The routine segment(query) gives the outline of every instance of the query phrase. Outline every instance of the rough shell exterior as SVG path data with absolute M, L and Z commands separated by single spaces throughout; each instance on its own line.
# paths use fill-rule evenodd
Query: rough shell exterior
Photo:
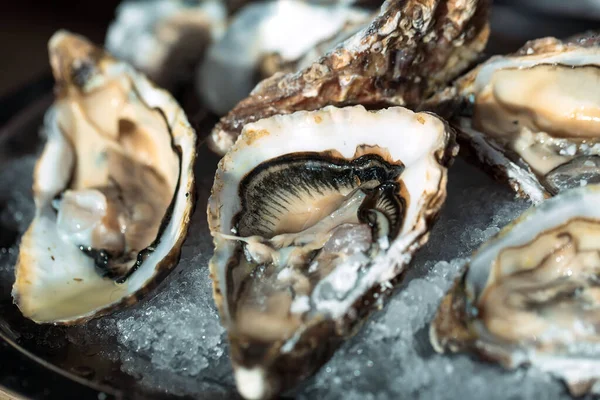
M 489 34 L 488 18 L 489 0 L 390 0 L 383 4 L 379 14 L 372 23 L 310 66 L 296 73 L 274 76 L 260 83 L 246 99 L 242 101 L 220 121 L 213 131 L 209 141 L 212 148 L 219 153 L 225 153 L 247 123 L 278 114 L 287 114 L 301 110 L 314 110 L 329 105 L 339 106 L 361 104 L 372 109 L 389 105 L 400 105 L 413 108 L 451 81 L 473 62 L 484 48 Z
M 265 370 L 267 378 L 247 378 L 252 382 L 265 380 L 271 389 L 263 392 L 271 393 L 291 387 L 301 380 L 309 376 L 328 359 L 347 337 L 351 336 L 369 314 L 383 305 L 383 301 L 392 291 L 396 283 L 402 278 L 405 268 L 413 253 L 427 241 L 430 230 L 446 198 L 447 168 L 457 151 L 452 130 L 446 123 L 432 115 L 416 114 L 411 111 L 389 109 L 376 112 L 368 112 L 361 106 L 341 108 L 328 107 L 314 112 L 298 112 L 288 116 L 277 116 L 246 126 L 240 138 L 219 164 L 207 212 L 216 250 L 210 265 L 213 282 L 215 301 L 219 309 L 222 322 L 230 329 L 232 325 L 227 296 L 225 292 L 227 275 L 220 266 L 230 267 L 228 249 L 229 243 L 219 237 L 218 233 L 229 233 L 232 210 L 238 200 L 231 200 L 227 181 L 236 176 L 231 166 L 235 163 L 239 168 L 254 168 L 255 159 L 242 161 L 243 152 L 252 147 L 267 149 L 269 153 L 291 151 L 277 146 L 268 146 L 269 141 L 275 143 L 287 134 L 291 149 L 294 141 L 302 141 L 302 151 L 316 151 L 327 143 L 321 140 L 304 140 L 297 134 L 313 126 L 312 138 L 333 135 L 334 130 L 321 127 L 332 120 L 343 121 L 351 116 L 356 124 L 364 118 L 370 125 L 376 116 L 396 113 L 418 125 L 435 123 L 443 131 L 431 156 L 431 161 L 440 171 L 439 181 L 433 190 L 427 189 L 415 194 L 410 203 L 418 210 L 406 228 L 409 232 L 397 238 L 378 262 L 370 266 L 369 271 L 378 274 L 375 283 L 367 287 L 353 300 L 339 317 L 312 320 L 304 326 L 292 350 L 281 351 L 282 342 L 274 342 L 266 346 L 240 338 L 230 334 L 230 352 L 234 366 L 250 369 L 257 363 Z M 355 146 L 361 143 L 349 133 L 342 148 Z M 266 124 L 277 127 L 281 132 L 270 133 L 264 128 Z M 284 125 L 293 120 L 292 127 L 301 127 L 295 132 L 289 132 L 294 129 Z M 255 150 L 258 158 L 263 157 L 262 152 Z M 251 347 L 252 360 L 248 359 Z M 335 136 L 334 142 L 340 140 Z
M 189 84 L 192 80 L 195 67 L 202 58 L 209 43 L 220 35 L 225 26 L 225 3 L 214 0 L 191 2 L 165 0 L 147 1 L 123 1 L 116 10 L 116 17 L 108 27 L 105 46 L 114 56 L 129 63 L 162 87 L 172 91 L 181 89 L 181 85 Z
M 565 52 L 571 50 L 575 50 L 579 48 L 587 48 L 600 46 L 600 32 L 593 31 L 580 34 L 567 39 L 563 41 L 553 37 L 540 38 L 526 42 L 521 48 L 514 53 L 501 56 L 496 56 L 478 66 L 454 81 L 452 85 L 435 94 L 425 101 L 418 109 L 432 111 L 446 119 L 450 120 L 460 114 L 468 104 L 469 96 L 473 93 L 475 80 L 480 70 L 485 66 L 494 61 L 499 57 L 539 57 L 544 54 Z
M 497 148 L 488 144 L 481 135 L 473 135 L 466 132 L 459 118 L 461 114 L 469 115 L 472 97 L 475 90 L 475 82 L 480 70 L 501 57 L 526 59 L 531 58 L 541 59 L 544 55 L 557 54 L 584 48 L 600 47 L 600 32 L 585 32 L 562 41 L 553 37 L 546 37 L 526 42 L 519 50 L 514 53 L 502 56 L 496 56 L 483 63 L 456 80 L 452 85 L 430 97 L 418 109 L 422 111 L 431 111 L 450 121 L 457 131 L 457 137 L 463 151 L 469 158 L 479 165 L 497 180 L 508 183 L 518 196 L 529 199 L 537 204 L 552 195 L 539 183 L 530 169 L 524 165 L 518 165 L 509 159 Z
M 166 241 L 169 247 L 160 252 L 161 256 L 152 267 L 148 278 L 143 281 L 141 286 L 125 293 L 123 297 L 92 312 L 72 319 L 53 321 L 35 321 L 66 325 L 82 323 L 110 313 L 135 303 L 152 291 L 170 272 L 179 260 L 181 248 L 186 237 L 195 204 L 195 190 L 193 169 L 196 156 L 196 136 L 182 109 L 168 92 L 159 88 L 128 65 L 117 60 L 82 37 L 65 31 L 56 32 L 50 42 L 51 62 L 56 83 L 55 90 L 57 100 L 63 99 L 67 85 L 85 86 L 92 75 L 88 73 L 95 68 L 105 74 L 124 74 L 134 82 L 134 86 L 148 106 L 161 110 L 173 140 L 174 145 L 180 149 L 182 154 L 180 175 L 181 182 L 177 189 L 176 195 L 179 200 L 175 202 L 171 214 L 171 218 L 165 229 L 173 233 L 173 240 Z M 40 245 L 31 242 L 35 236 L 36 217 L 23 237 L 19 257 L 16 268 L 16 280 L 13 290 L 14 302 L 23 310 L 25 297 L 32 296 L 28 279 L 32 279 L 37 261 L 27 249 Z M 50 172 L 41 166 L 46 160 L 42 157 L 38 160 L 34 173 L 33 193 L 37 203 L 44 193 L 40 186 L 47 188 L 50 184 L 47 176 L 56 176 L 58 181 L 60 174 Z M 45 129 L 50 130 L 58 130 L 55 119 L 47 119 Z M 141 266 L 136 273 L 142 271 Z
M 597 329 L 585 330 L 581 321 L 572 324 L 571 330 L 582 336 L 557 335 L 551 331 L 530 342 L 526 340 L 512 342 L 494 335 L 484 321 L 485 309 L 480 308 L 480 300 L 486 297 L 484 290 L 494 278 L 492 271 L 499 272 L 500 255 L 503 249 L 524 249 L 546 233 L 564 228 L 569 222 L 578 220 L 597 224 L 599 214 L 597 204 L 600 197 L 600 185 L 590 185 L 585 187 L 570 189 L 527 211 L 474 252 L 469 263 L 442 300 L 431 324 L 429 333 L 432 346 L 438 352 L 475 352 L 483 358 L 497 362 L 509 370 L 524 366 L 533 366 L 562 379 L 573 396 L 581 396 L 591 392 L 598 396 L 600 378 L 598 374 L 597 337 L 591 340 L 584 335 L 597 335 Z M 566 296 L 553 298 L 547 294 L 552 292 L 552 284 L 538 277 L 535 281 L 539 286 L 527 286 L 528 294 L 545 292 L 545 300 L 556 308 L 567 305 L 570 297 Z M 593 327 L 598 310 L 590 300 L 586 309 L 590 311 L 587 317 Z M 572 271 L 567 275 L 558 275 L 553 284 L 563 284 L 578 273 Z M 530 268 L 526 260 L 534 259 L 540 253 L 536 254 L 521 253 L 521 264 Z M 520 305 L 524 309 L 530 308 L 535 311 L 536 300 L 527 305 Z M 518 303 L 507 297 L 502 300 L 511 306 Z M 522 274 L 520 282 L 527 282 L 527 274 Z M 527 269 L 511 273 L 516 277 Z M 557 252 L 555 257 L 558 263 L 562 257 Z M 561 267 L 554 265 L 553 271 L 558 271 Z M 583 291 L 585 287 L 581 286 L 576 290 Z M 548 315 L 552 315 L 550 310 L 545 310 Z M 524 319 L 521 323 L 529 327 Z M 502 326 L 496 321 L 496 327 Z

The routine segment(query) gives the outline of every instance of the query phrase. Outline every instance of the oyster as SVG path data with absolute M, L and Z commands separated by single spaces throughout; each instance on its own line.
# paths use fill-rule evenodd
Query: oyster
M 364 9 L 341 4 L 320 5 L 299 0 L 279 0 L 269 2 L 248 4 L 236 13 L 224 36 L 210 47 L 199 71 L 198 82 L 199 93 L 207 106 L 218 114 L 224 114 L 231 110 L 238 102 L 248 95 L 259 80 L 270 76 L 277 72 L 292 72 L 308 63 L 301 60 L 308 58 L 310 62 L 316 59 L 332 46 L 347 38 L 363 25 L 370 21 L 371 13 Z
M 106 39 L 106 48 L 116 57 L 130 63 L 158 84 L 171 90 L 176 89 L 182 84 L 188 84 L 193 81 L 195 68 L 202 58 L 207 47 L 211 42 L 221 36 L 226 24 L 226 14 L 225 5 L 219 0 L 194 1 L 172 0 L 152 0 L 148 1 L 125 1 L 117 9 L 117 16 L 108 29 Z
M 600 392 L 600 367 L 600 209 L 600 188 L 597 184 L 582 188 L 571 189 L 530 210 L 484 245 L 474 254 L 464 274 L 445 297 L 430 328 L 431 343 L 437 351 L 475 350 L 509 368 L 530 364 L 565 380 L 572 394 L 579 395 L 592 390 Z
M 482 162 L 503 180 L 507 180 L 518 193 L 536 203 L 565 189 L 590 183 L 600 183 L 600 80 L 600 50 L 597 35 L 586 35 L 563 42 L 549 37 L 526 43 L 516 54 L 493 57 L 460 79 L 451 87 L 428 101 L 424 109 L 433 110 L 448 118 L 458 108 L 463 108 L 462 114 L 457 116 L 456 122 L 460 135 Z
M 445 86 L 473 62 L 485 46 L 489 32 L 488 22 L 489 0 L 464 1 L 460 0 L 389 0 L 383 4 L 378 15 L 364 28 L 340 44 L 317 61 L 296 73 L 278 74 L 261 82 L 246 99 L 242 100 L 231 112 L 224 116 L 211 133 L 209 144 L 216 152 L 223 153 L 232 146 L 241 130 L 247 123 L 275 115 L 305 110 L 315 110 L 328 105 L 342 106 L 358 104 L 379 108 L 389 105 L 400 105 L 413 108 Z
M 229 334 L 231 356 L 239 391 L 247 399 L 267 398 L 289 387 L 316 371 L 371 310 L 382 306 L 383 297 L 390 291 L 416 250 L 427 240 L 430 227 L 446 197 L 447 165 L 456 153 L 452 131 L 435 115 L 424 113 L 416 114 L 399 106 L 372 113 L 361 106 L 342 108 L 330 106 L 321 110 L 271 117 L 245 126 L 239 139 L 219 164 L 208 206 L 209 227 L 214 238 L 215 252 L 210 264 L 216 303 Z
M 155 87 L 143 76 L 127 65 L 114 59 L 79 36 L 59 30 L 49 41 L 50 60 L 56 81 L 56 101 L 47 113 L 45 123 L 47 142 L 35 169 L 33 190 L 36 207 L 35 218 L 22 238 L 16 269 L 16 281 L 13 287 L 13 299 L 24 315 L 38 323 L 72 323 L 98 316 L 135 301 L 159 282 L 177 262 L 193 208 L 193 165 L 195 158 L 195 134 L 181 109 L 168 93 Z

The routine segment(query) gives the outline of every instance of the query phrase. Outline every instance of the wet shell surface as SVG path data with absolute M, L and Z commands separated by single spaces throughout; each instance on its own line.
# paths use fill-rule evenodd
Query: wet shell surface
M 49 42 L 50 59 L 56 83 L 56 100 L 46 114 L 44 130 L 48 140 L 35 168 L 33 191 L 36 208 L 35 217 L 21 241 L 12 296 L 23 315 L 39 323 L 68 323 L 81 322 L 134 302 L 158 283 L 177 262 L 193 208 L 193 166 L 195 158 L 195 134 L 180 107 L 167 92 L 159 89 L 125 63 L 117 61 L 82 37 L 60 30 Z
M 316 110 L 328 105 L 341 106 L 360 104 L 370 108 L 380 108 L 392 105 L 398 105 L 413 108 L 442 88 L 459 75 L 476 59 L 485 46 L 489 32 L 488 20 L 489 0 L 466 1 L 460 0 L 388 0 L 369 24 L 319 59 L 297 72 L 275 75 L 259 83 L 249 96 L 223 117 L 211 133 L 209 144 L 214 151 L 223 154 L 231 147 L 245 125 L 266 117 L 306 110 Z
M 202 58 L 209 44 L 221 36 L 226 24 L 226 11 L 224 3 L 218 0 L 191 2 L 180 0 L 152 0 L 150 1 L 125 1 L 119 5 L 115 19 L 108 28 L 106 39 L 106 49 L 117 58 L 129 63 L 138 70 L 145 74 L 157 84 L 170 90 L 179 89 L 179 85 L 192 83 L 196 67 Z
M 237 142 L 219 163 L 208 207 L 208 219 L 216 250 L 210 264 L 216 304 L 229 335 L 231 356 L 239 392 L 248 399 L 267 398 L 293 386 L 321 366 L 372 310 L 382 306 L 382 301 L 409 262 L 414 252 L 427 240 L 429 230 L 446 197 L 447 165 L 456 153 L 452 131 L 436 116 L 396 107 L 374 112 L 359 106 L 340 108 L 330 106 L 321 110 L 271 117 L 245 126 Z
M 600 185 L 591 185 L 582 188 L 570 189 L 528 211 L 480 248 L 473 256 L 466 271 L 443 300 L 430 329 L 431 344 L 438 352 L 473 350 L 509 369 L 528 364 L 564 379 L 573 396 L 589 392 L 600 393 L 600 210 Z
M 454 125 L 459 129 L 460 138 L 475 154 L 478 160 L 500 179 L 508 182 L 521 195 L 537 203 L 566 189 L 591 183 L 600 183 L 600 84 L 600 48 L 597 34 L 586 34 L 563 42 L 551 37 L 528 42 L 515 54 L 493 57 L 460 79 L 450 88 L 433 97 L 423 109 L 432 110 L 447 118 L 460 108 Z
M 280 0 L 268 2 L 250 3 L 236 13 L 222 38 L 210 47 L 199 71 L 198 82 L 199 94 L 210 109 L 221 115 L 226 114 L 241 100 L 247 96 L 259 80 L 269 77 L 277 72 L 294 72 L 306 64 L 305 58 L 312 62 L 329 50 L 331 46 L 339 43 L 371 20 L 371 12 L 364 9 L 343 4 L 324 4 L 312 3 L 300 0 Z

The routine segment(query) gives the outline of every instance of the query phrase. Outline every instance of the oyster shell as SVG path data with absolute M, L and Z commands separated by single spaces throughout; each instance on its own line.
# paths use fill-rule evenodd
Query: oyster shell
M 458 0 L 389 0 L 383 4 L 379 13 L 371 23 L 311 65 L 295 73 L 274 76 L 262 82 L 228 114 L 222 118 L 211 134 L 209 144 L 216 152 L 223 153 L 232 146 L 241 130 L 247 123 L 271 116 L 305 110 L 315 110 L 328 105 L 338 106 L 359 104 L 378 108 L 388 105 L 399 105 L 414 108 L 457 76 L 474 61 L 485 46 L 489 33 L 488 20 L 489 0 L 466 1 Z
M 572 394 L 580 395 L 591 390 L 600 393 L 600 373 L 600 231 L 600 188 L 597 184 L 569 190 L 528 211 L 475 252 L 465 272 L 442 301 L 437 314 L 430 327 L 431 344 L 438 352 L 450 351 L 474 350 L 500 363 L 507 369 L 529 364 L 565 380 Z
M 13 296 L 23 315 L 39 323 L 65 323 L 80 322 L 134 302 L 158 283 L 177 262 L 193 208 L 193 165 L 195 158 L 195 134 L 179 106 L 168 93 L 155 87 L 143 76 L 127 65 L 114 59 L 80 36 L 59 30 L 49 41 L 50 60 L 56 81 L 56 99 L 45 118 L 46 145 L 35 169 L 33 191 L 36 208 L 35 218 L 22 238 L 17 265 Z
M 382 300 L 390 291 L 416 250 L 427 240 L 430 227 L 446 197 L 447 165 L 456 153 L 452 131 L 436 116 L 424 113 L 416 114 L 399 106 L 372 113 L 361 106 L 342 108 L 330 106 L 321 110 L 271 117 L 245 126 L 239 139 L 219 164 L 208 207 L 208 219 L 216 251 L 210 263 L 215 299 L 222 321 L 229 333 L 231 357 L 239 392 L 246 398 L 266 398 L 286 389 L 313 373 L 372 310 L 382 306 Z
M 209 108 L 221 115 L 227 113 L 241 100 L 248 95 L 257 82 L 278 72 L 292 72 L 305 66 L 306 62 L 301 60 L 308 55 L 310 61 L 316 59 L 332 46 L 347 38 L 363 25 L 370 21 L 371 13 L 363 9 L 342 4 L 315 4 L 300 0 L 280 0 L 262 3 L 251 3 L 245 6 L 235 14 L 224 36 L 210 47 L 199 71 L 198 82 L 199 94 Z
M 171 90 L 177 89 L 179 85 L 192 83 L 196 66 L 202 58 L 208 45 L 222 35 L 226 24 L 226 14 L 225 5 L 220 0 L 211 0 L 191 2 L 180 0 L 151 0 L 149 1 L 125 1 L 119 5 L 115 19 L 108 28 L 106 39 L 106 48 L 116 57 L 131 64 L 159 85 Z
M 588 34 L 563 42 L 551 37 L 528 42 L 515 54 L 493 57 L 460 79 L 450 88 L 433 97 L 423 108 L 434 111 L 448 118 L 458 109 L 462 109 L 454 122 L 460 131 L 460 138 L 469 145 L 480 161 L 502 180 L 506 180 L 520 194 L 536 203 L 563 190 L 576 186 L 600 182 L 600 71 L 600 51 L 597 34 Z

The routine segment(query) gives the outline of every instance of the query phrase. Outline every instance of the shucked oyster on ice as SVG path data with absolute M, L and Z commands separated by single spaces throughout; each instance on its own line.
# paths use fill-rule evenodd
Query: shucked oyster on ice
M 331 106 L 317 111 L 270 117 L 245 126 L 237 142 L 219 163 L 208 207 L 209 227 L 214 238 L 215 252 L 210 264 L 216 303 L 229 334 L 231 356 L 239 391 L 245 398 L 266 398 L 290 387 L 316 371 L 371 310 L 378 307 L 417 249 L 427 240 L 429 229 L 446 196 L 447 165 L 456 152 L 452 133 L 442 120 L 431 114 L 414 112 L 398 107 L 372 112 L 361 106 L 337 108 Z
M 484 164 L 503 180 L 508 180 L 513 188 L 536 203 L 567 188 L 600 182 L 600 45 L 597 35 L 586 35 L 564 42 L 551 37 L 528 42 L 515 54 L 494 57 L 458 80 L 452 87 L 431 99 L 425 108 L 434 110 L 447 117 L 451 116 L 454 106 L 462 102 L 467 106 L 457 123 L 461 136 L 470 146 Z
M 155 87 L 142 75 L 97 48 L 80 36 L 60 31 L 49 42 L 50 59 L 56 83 L 56 101 L 46 115 L 45 128 L 47 142 L 34 171 L 35 218 L 22 238 L 13 289 L 14 301 L 25 316 L 39 323 L 54 322 L 77 322 L 104 314 L 120 306 L 134 302 L 163 278 L 176 263 L 189 223 L 193 202 L 193 165 L 195 158 L 195 134 L 179 106 L 168 93 Z
M 489 32 L 488 22 L 489 0 L 389 0 L 383 4 L 379 13 L 368 25 L 330 51 L 321 58 L 296 73 L 278 74 L 262 82 L 228 114 L 224 116 L 212 132 L 208 142 L 216 152 L 223 153 L 230 147 L 246 124 L 270 116 L 305 110 L 315 110 L 329 105 L 340 106 L 360 104 L 373 109 L 391 105 L 400 105 L 413 108 L 445 86 L 473 62 L 485 46 Z
M 443 300 L 431 327 L 430 334 L 433 346 L 437 351 L 473 349 L 509 368 L 530 364 L 565 380 L 571 392 L 576 396 L 592 390 L 600 394 L 600 206 L 600 188 L 597 184 L 566 191 L 530 210 L 478 250 L 473 256 L 467 270 Z
M 292 72 L 305 66 L 307 57 L 311 63 L 331 47 L 352 35 L 358 28 L 370 21 L 372 13 L 362 8 L 354 7 L 344 3 L 334 4 L 317 4 L 299 0 L 278 0 L 267 2 L 251 3 L 245 6 L 235 14 L 224 36 L 210 47 L 201 65 L 198 76 L 198 90 L 206 105 L 218 114 L 224 114 L 231 110 L 238 102 L 247 96 L 259 80 L 269 77 L 277 72 Z
M 108 29 L 106 39 L 106 48 L 116 57 L 127 62 L 145 74 L 156 83 L 170 90 L 176 89 L 180 84 L 190 84 L 193 80 L 195 69 L 202 58 L 209 44 L 220 37 L 226 25 L 226 11 L 224 3 L 219 0 L 201 0 L 195 1 L 173 0 L 152 0 L 146 1 L 126 0 L 117 9 L 117 16 Z

